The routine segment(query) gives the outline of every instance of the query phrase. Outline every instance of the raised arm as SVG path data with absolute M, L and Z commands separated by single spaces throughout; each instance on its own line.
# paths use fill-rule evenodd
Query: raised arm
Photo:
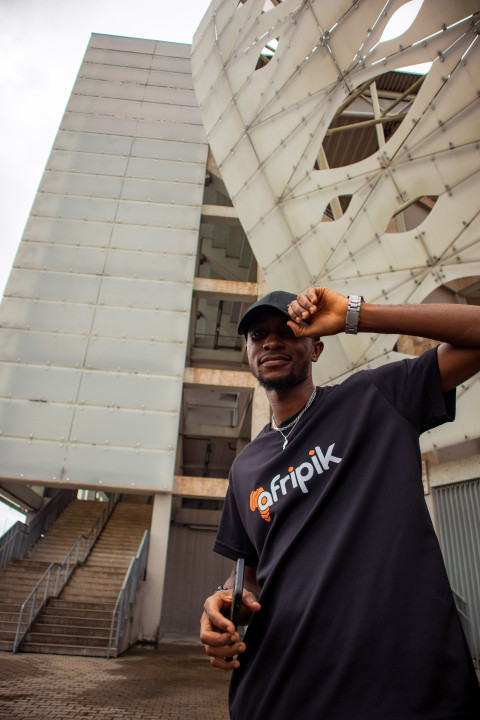
M 438 352 L 438 360 L 444 393 L 471 377 L 480 370 L 480 307 L 468 305 L 446 304 L 394 305 L 380 305 L 362 302 L 360 309 L 358 332 L 414 335 L 432 339 L 442 343 Z M 314 337 L 338 334 L 344 331 L 348 302 L 348 298 L 327 288 L 314 287 L 299 295 L 288 309 L 292 320 L 288 323 L 297 337 L 306 336 Z M 299 325 L 302 320 L 308 324 L 305 328 Z
M 216 667 L 230 671 L 239 666 L 239 661 L 232 658 L 245 651 L 245 644 L 241 642 L 233 624 L 225 615 L 229 613 L 232 600 L 232 593 L 235 577 L 235 565 L 231 574 L 223 586 L 223 590 L 208 597 L 205 602 L 200 624 L 200 639 L 203 644 L 212 664 Z M 260 605 L 257 600 L 259 593 L 259 588 L 256 577 L 256 571 L 254 567 L 245 566 L 243 601 L 245 608 L 244 614 L 241 618 L 241 624 L 247 624 L 252 612 L 260 611 Z

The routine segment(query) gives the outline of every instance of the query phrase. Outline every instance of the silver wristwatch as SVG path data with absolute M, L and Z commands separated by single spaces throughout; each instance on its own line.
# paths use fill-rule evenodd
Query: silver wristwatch
M 354 295 L 350 295 L 347 309 L 345 325 L 345 333 L 350 334 L 357 334 L 358 330 L 359 317 L 360 307 L 363 300 L 363 296 Z

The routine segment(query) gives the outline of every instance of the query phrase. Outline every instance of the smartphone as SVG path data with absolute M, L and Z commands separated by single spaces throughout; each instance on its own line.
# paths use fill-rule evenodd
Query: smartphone
M 245 560 L 242 558 L 238 558 L 236 565 L 236 572 L 231 609 L 231 618 L 236 630 L 238 627 L 240 614 L 242 606 Z
M 232 599 L 230 618 L 235 626 L 236 630 L 238 627 L 240 614 L 242 606 L 244 575 L 245 560 L 242 558 L 238 558 L 236 565 L 236 573 Z M 224 659 L 230 662 L 234 658 L 228 657 Z

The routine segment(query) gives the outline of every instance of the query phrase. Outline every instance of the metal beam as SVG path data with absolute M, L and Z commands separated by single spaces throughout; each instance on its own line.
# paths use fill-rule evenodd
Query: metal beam
M 173 494 L 181 496 L 219 498 L 224 498 L 228 485 L 228 479 L 224 478 L 212 478 L 181 476 L 175 476 Z
M 195 296 L 202 297 L 208 297 L 218 299 L 227 299 L 232 301 L 245 302 L 256 302 L 259 292 L 258 283 L 251 283 L 218 279 L 203 278 L 195 277 L 193 283 L 193 292 Z
M 205 389 L 207 388 L 227 390 L 234 392 L 240 390 L 251 390 L 257 386 L 257 380 L 248 372 L 223 370 L 204 368 L 185 368 L 183 381 L 184 385 L 197 386 L 201 386 Z
M 472 456 L 436 465 L 428 464 L 428 481 L 430 487 L 437 487 L 479 478 L 480 476 L 480 453 Z
M 237 212 L 235 208 L 230 206 L 221 206 L 205 204 L 202 207 L 202 222 L 209 223 L 213 223 L 233 225 L 240 225 Z

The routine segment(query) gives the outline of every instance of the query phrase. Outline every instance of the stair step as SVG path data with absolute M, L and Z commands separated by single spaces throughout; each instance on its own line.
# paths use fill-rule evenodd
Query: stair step
M 0 603 L 0 612 L 3 616 L 3 614 L 13 613 L 17 613 L 17 616 L 21 608 L 22 603 L 14 602 L 4 602 L 3 599 Z
M 92 602 L 92 595 L 89 594 L 83 595 L 79 593 L 67 593 L 64 595 L 60 596 L 65 598 L 65 600 L 81 602 Z M 98 596 L 99 603 L 104 603 L 106 602 L 111 605 L 114 606 L 118 598 L 118 593 L 111 595 L 106 595 L 102 594 Z
M 98 617 L 93 615 L 85 616 L 60 615 L 60 614 L 51 615 L 43 613 L 37 627 L 47 628 L 54 627 L 86 627 L 93 628 L 110 626 L 112 615 L 112 613 L 106 613 Z
M 20 648 L 22 652 L 33 653 L 39 653 L 65 655 L 72 655 L 98 657 L 106 657 L 107 653 L 107 648 L 102 646 L 98 647 L 47 643 L 28 642 L 24 642 Z M 116 649 L 112 647 L 110 657 L 116 657 Z
M 0 629 L 4 623 L 15 623 L 15 625 L 18 621 L 19 615 L 19 610 L 16 611 L 18 612 L 1 612 L 1 609 L 0 612 Z
M 83 638 L 86 643 L 86 638 L 104 639 L 110 637 L 110 626 L 104 623 L 100 628 L 96 626 L 90 626 L 89 624 L 81 625 L 54 625 L 46 624 L 41 621 L 34 624 L 33 628 L 29 632 L 26 639 L 30 640 L 34 637 L 38 639 L 43 637 L 56 639 L 59 637 L 68 636 L 70 644 L 77 644 L 70 638 Z
M 44 633 L 29 631 L 21 648 L 25 648 L 25 644 L 32 643 L 77 646 L 86 646 L 91 645 L 94 647 L 108 647 L 109 639 L 109 632 L 101 635 L 92 635 L 86 636 L 82 634 L 54 633 L 52 632 Z
M 72 577 L 70 583 L 74 581 L 77 583 L 82 583 L 94 585 L 114 585 L 122 584 L 125 576 L 125 572 L 111 570 L 111 573 L 104 573 L 93 568 L 91 568 L 83 572 L 77 571 Z
M 41 577 L 51 564 L 50 562 L 43 562 L 37 566 L 30 566 L 26 565 L 23 567 L 20 565 L 11 567 L 7 567 L 1 576 L 1 580 L 2 586 L 15 578 L 28 576 L 29 577 Z
M 42 561 L 37 560 L 27 557 L 21 560 L 17 559 L 13 559 L 8 566 L 8 570 L 13 569 L 18 567 L 19 569 L 32 568 L 30 569 L 38 568 L 39 570 L 43 568 L 46 569 L 48 566 L 48 564 Z
M 110 586 L 121 586 L 126 575 L 126 571 L 121 571 L 116 573 L 112 573 L 108 575 L 101 573 L 93 573 L 92 575 L 88 573 L 73 574 L 70 580 L 70 584 L 75 581 L 75 584 L 79 584 L 87 586 L 90 585 L 97 587 L 99 589 Z
M 10 595 L 2 595 L 1 600 L 0 606 L 2 608 L 6 605 L 17 607 L 19 610 L 26 599 L 29 593 L 30 592 L 26 592 L 18 595 L 8 594 Z
M 66 609 L 59 608 L 58 610 L 52 610 L 50 613 L 48 609 L 42 613 L 39 619 L 43 622 L 61 625 L 65 623 L 67 625 L 80 625 L 84 623 L 92 624 L 96 623 L 109 625 L 112 620 L 113 604 L 109 611 L 97 610 L 86 610 L 77 615 L 72 615 L 72 613 Z
M 88 573 L 91 577 L 92 576 L 98 577 L 104 575 L 117 575 L 121 574 L 121 568 L 112 567 L 110 563 L 107 565 L 102 566 L 98 565 L 92 565 L 87 561 L 84 565 L 79 565 L 76 572 L 76 576 L 81 576 Z
M 102 603 L 87 601 L 64 600 L 57 598 L 49 600 L 47 609 L 53 608 L 56 609 L 65 609 L 73 611 L 85 612 L 91 609 L 100 610 L 104 610 L 113 609 L 113 603 Z
M 5 632 L 16 632 L 17 627 L 18 623 L 18 615 L 11 620 L 7 620 L 0 618 L 0 633 Z
M 25 588 L 32 589 L 37 583 L 42 576 L 42 574 L 38 575 L 39 574 L 31 575 L 27 574 L 17 578 L 9 578 L 5 584 L 2 583 L 2 590 L 12 592 L 19 593 L 20 589 Z

